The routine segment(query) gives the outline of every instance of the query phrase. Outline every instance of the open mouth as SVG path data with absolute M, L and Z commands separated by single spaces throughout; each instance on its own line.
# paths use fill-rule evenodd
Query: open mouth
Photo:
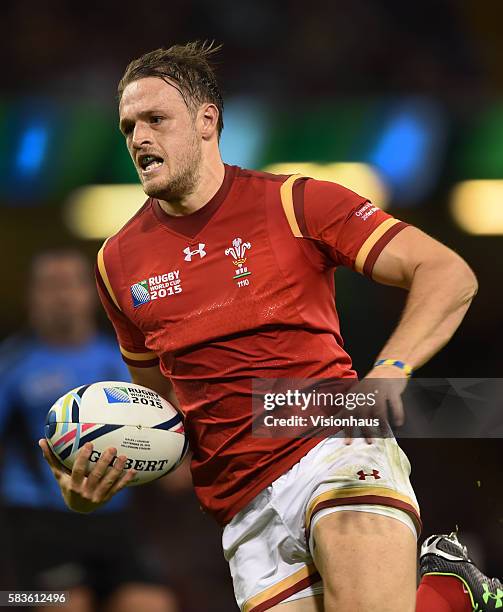
M 162 166 L 164 160 L 160 157 L 153 155 L 141 155 L 138 160 L 138 162 L 143 174 L 147 174 L 152 172 Z

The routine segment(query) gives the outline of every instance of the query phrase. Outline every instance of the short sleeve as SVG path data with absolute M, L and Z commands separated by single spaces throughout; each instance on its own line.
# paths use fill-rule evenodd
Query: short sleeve
M 339 184 L 311 179 L 290 177 L 291 185 L 291 199 L 288 203 L 288 189 L 283 189 L 282 197 L 283 205 L 288 216 L 286 205 L 290 204 L 290 216 L 289 221 L 294 220 L 297 226 L 295 236 L 315 240 L 334 266 L 343 265 L 371 277 L 373 267 L 378 256 L 389 241 L 407 225 L 385 212 L 365 198 Z
M 105 260 L 104 250 L 106 242 L 98 254 L 97 264 L 95 268 L 96 280 L 99 297 L 107 315 L 113 326 L 116 334 L 123 360 L 129 365 L 136 367 L 152 367 L 159 363 L 159 359 L 155 353 L 148 350 L 145 344 L 145 338 L 142 332 L 123 312 L 117 299 L 111 283 Z

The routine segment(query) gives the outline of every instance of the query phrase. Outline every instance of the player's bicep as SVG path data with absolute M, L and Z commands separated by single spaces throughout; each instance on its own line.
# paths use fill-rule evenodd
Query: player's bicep
M 420 265 L 430 262 L 441 262 L 458 256 L 447 247 L 415 227 L 407 226 L 390 240 L 378 255 L 372 270 L 372 278 L 377 282 L 406 289 L 410 288 L 415 272 Z
M 153 390 L 166 399 L 180 410 L 180 406 L 175 394 L 171 381 L 162 374 L 158 365 L 150 367 L 136 367 L 128 364 L 128 367 L 131 377 L 133 383 L 141 385 Z

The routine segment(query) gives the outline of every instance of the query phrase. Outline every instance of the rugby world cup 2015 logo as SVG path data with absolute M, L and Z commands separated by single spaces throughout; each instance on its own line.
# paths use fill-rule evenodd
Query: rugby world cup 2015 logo
M 135 308 L 150 301 L 151 299 L 148 284 L 148 280 L 144 280 L 131 285 L 131 291 L 133 302 Z
M 251 242 L 245 242 L 239 237 L 232 240 L 232 247 L 225 249 L 225 256 L 232 256 L 232 262 L 236 267 L 235 274 L 233 277 L 234 280 L 238 280 L 250 275 L 252 274 L 244 264 L 247 260 L 244 253 L 251 248 Z M 241 286 L 239 281 L 237 285 Z
M 109 404 L 116 403 L 130 403 L 131 400 L 128 391 L 127 387 L 104 387 L 103 390 L 105 394 L 107 400 Z
M 138 307 L 158 299 L 165 298 L 178 294 L 182 292 L 182 287 L 179 270 L 171 270 L 173 271 L 155 275 L 135 283 L 130 286 L 131 294 L 134 308 Z

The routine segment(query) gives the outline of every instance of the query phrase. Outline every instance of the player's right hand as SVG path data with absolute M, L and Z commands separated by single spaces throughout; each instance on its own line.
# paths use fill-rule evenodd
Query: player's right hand
M 136 473 L 133 469 L 123 471 L 127 457 L 123 455 L 117 457 L 112 468 L 108 469 L 117 452 L 115 448 L 108 448 L 101 456 L 94 466 L 90 473 L 86 476 L 86 470 L 93 448 L 92 443 L 86 443 L 78 452 L 71 472 L 61 464 L 51 450 L 46 440 L 42 438 L 39 443 L 42 453 L 59 485 L 65 502 L 70 509 L 80 513 L 90 513 L 109 501 L 116 493 L 128 485 Z
M 360 427 L 360 434 L 368 444 L 372 444 L 376 437 L 384 438 L 391 437 L 393 433 L 390 424 L 394 426 L 402 426 L 406 420 L 401 396 L 407 386 L 408 378 L 404 371 L 392 366 L 374 367 L 364 378 L 351 388 L 351 392 L 355 392 L 374 395 L 375 401 L 372 405 L 366 403 L 353 412 L 355 417 L 370 419 L 375 418 L 379 424 L 375 427 Z M 346 435 L 345 444 L 351 444 L 353 437 L 353 429 L 350 427 L 345 429 Z

